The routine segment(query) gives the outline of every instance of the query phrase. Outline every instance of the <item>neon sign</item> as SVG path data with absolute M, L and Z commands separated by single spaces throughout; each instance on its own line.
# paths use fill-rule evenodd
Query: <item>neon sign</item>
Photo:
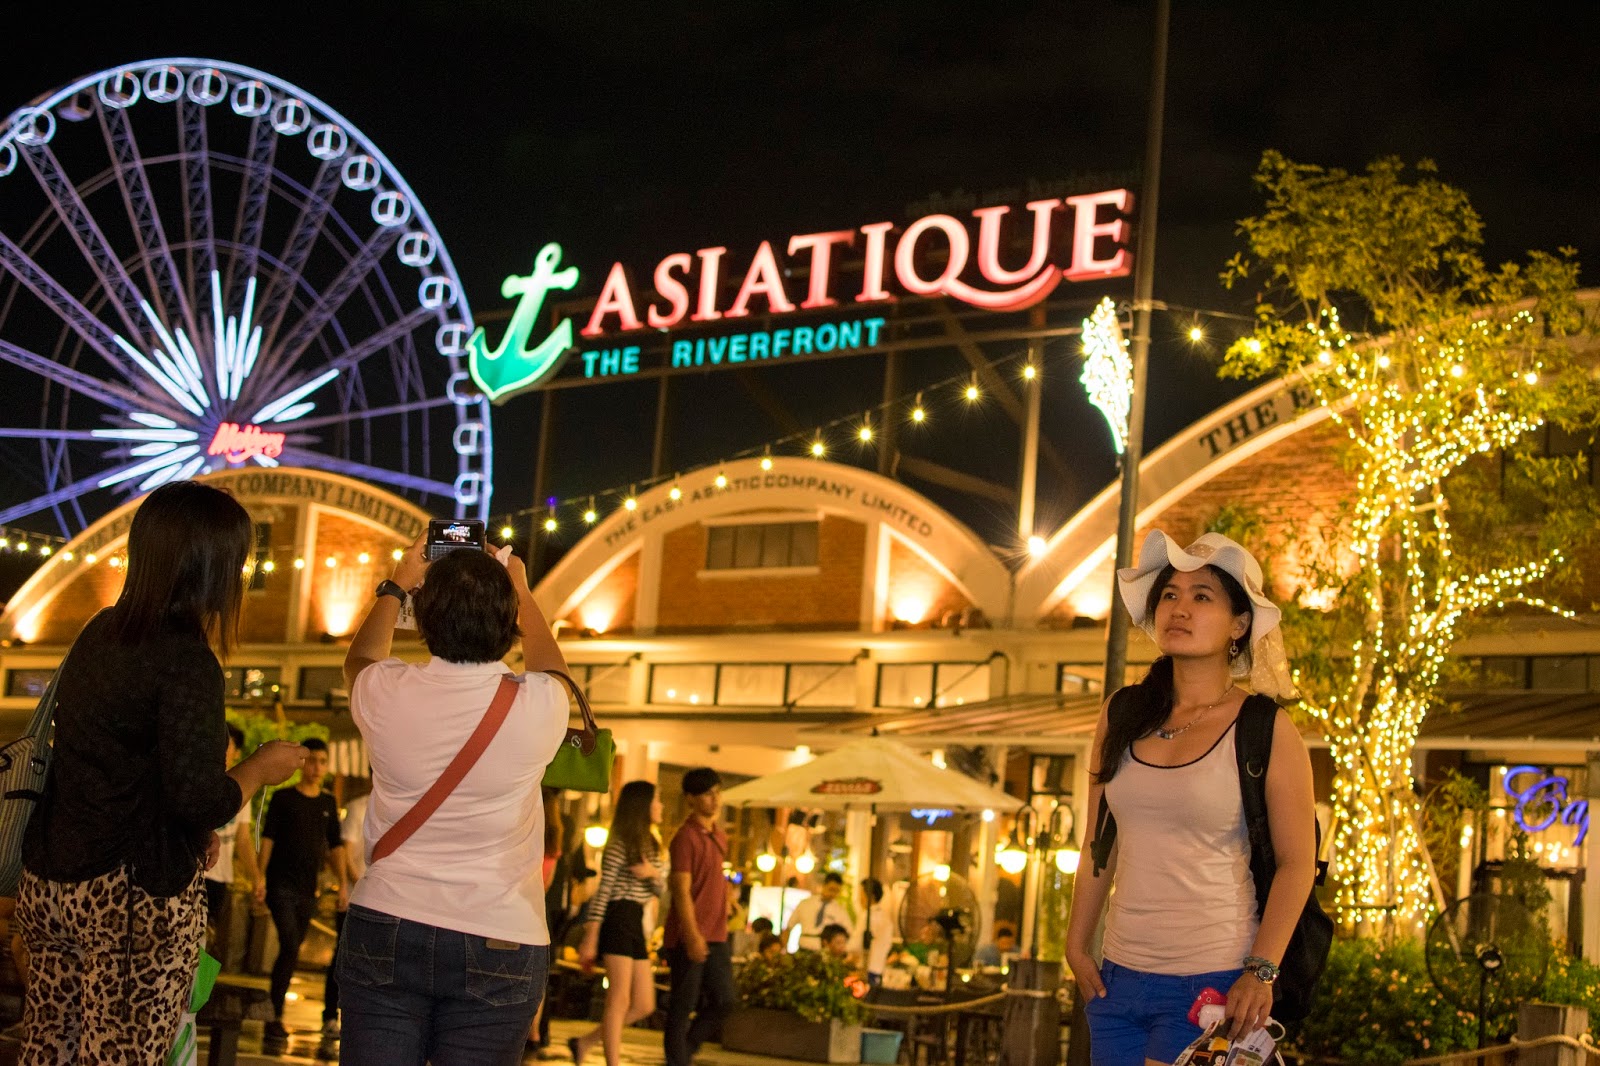
M 1570 800 L 1568 795 L 1569 779 L 1561 775 L 1550 774 L 1537 766 L 1521 765 L 1508 768 L 1504 781 L 1505 791 L 1515 802 L 1512 818 L 1527 833 L 1538 833 L 1558 823 L 1577 828 L 1574 846 L 1581 846 L 1587 834 L 1589 823 L 1589 805 L 1587 799 Z M 1518 778 L 1528 778 L 1533 783 L 1523 786 L 1514 786 L 1513 781 Z
M 908 816 L 914 820 L 922 821 L 931 827 L 941 820 L 953 817 L 954 811 L 947 809 L 911 809 Z
M 852 305 L 874 306 L 895 301 L 898 294 L 950 298 L 993 313 L 1023 310 L 1047 298 L 1063 280 L 1077 282 L 1124 276 L 1131 272 L 1131 254 L 1123 246 L 1134 195 L 1125 188 L 1095 193 L 1031 201 L 1024 206 L 1031 219 L 1029 253 L 1021 266 L 1007 267 L 1001 261 L 1002 234 L 1011 206 L 988 206 L 971 211 L 977 227 L 951 214 L 933 213 L 914 220 L 891 244 L 894 222 L 790 236 L 779 254 L 772 241 L 762 241 L 750 256 L 734 298 L 723 307 L 723 278 L 735 276 L 726 263 L 728 248 L 720 245 L 666 255 L 652 270 L 653 293 L 637 292 L 629 270 L 619 261 L 610 266 L 592 311 L 577 335 L 588 340 L 761 315 L 767 318 Z M 467 343 L 470 377 L 492 401 L 532 387 L 551 374 L 574 342 L 574 321 L 566 318 L 537 344 L 529 345 L 546 296 L 552 289 L 573 290 L 580 275 L 575 267 L 560 269 L 561 247 L 551 242 L 539 251 L 532 274 L 505 278 L 502 295 L 518 301 L 500 344 L 491 350 L 482 328 Z M 733 346 L 741 336 L 766 359 L 803 353 L 802 337 L 815 337 L 829 326 L 772 329 L 727 339 L 729 362 L 740 362 Z M 582 352 L 586 377 L 638 373 L 639 346 L 624 344 Z M 702 366 L 711 354 L 708 341 L 673 343 L 671 367 Z M 842 283 L 834 254 L 840 248 L 860 248 L 860 282 Z M 1052 254 L 1056 217 L 1072 214 L 1064 257 Z M 876 335 L 883 319 L 857 319 Z M 804 273 L 804 293 L 788 277 Z
M 224 422 L 220 424 L 209 446 L 207 454 L 211 456 L 224 456 L 229 464 L 241 464 L 255 455 L 274 460 L 282 454 L 286 438 L 286 433 L 264 431 L 255 425 Z

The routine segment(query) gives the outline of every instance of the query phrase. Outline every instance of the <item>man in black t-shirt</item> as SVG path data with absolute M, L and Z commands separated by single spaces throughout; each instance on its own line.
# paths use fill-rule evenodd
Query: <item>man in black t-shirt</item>
M 264 1028 L 263 1052 L 280 1055 L 286 1050 L 288 1034 L 282 1023 L 285 1000 L 314 910 L 321 869 L 326 861 L 338 877 L 339 909 L 346 907 L 349 881 L 336 800 L 320 788 L 329 763 L 326 743 L 314 738 L 301 742 L 308 750 L 297 785 L 274 792 L 263 815 L 261 865 L 265 875 L 257 894 L 269 908 L 279 941 L 279 952 L 271 973 L 270 992 L 275 1017 Z

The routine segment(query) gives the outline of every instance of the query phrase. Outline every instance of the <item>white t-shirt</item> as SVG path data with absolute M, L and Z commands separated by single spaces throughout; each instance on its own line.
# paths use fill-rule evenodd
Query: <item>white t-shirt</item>
M 234 849 L 240 833 L 245 835 L 243 839 L 249 841 L 248 846 L 254 846 L 254 841 L 250 838 L 251 830 L 251 807 L 248 803 L 243 806 L 228 825 L 218 831 L 220 846 L 217 861 L 204 873 L 207 879 L 224 884 L 231 884 L 234 879 Z
M 368 666 L 358 677 L 351 693 L 351 713 L 368 747 L 373 783 L 364 827 L 366 871 L 353 890 L 352 902 L 390 915 L 464 933 L 523 944 L 549 944 L 541 871 L 544 824 L 540 783 L 546 767 L 564 739 L 568 718 L 567 692 L 558 680 L 537 671 L 516 678 L 522 687 L 509 715 L 479 761 L 418 831 L 381 862 L 371 862 L 371 849 L 435 782 L 481 721 L 507 669 L 501 662 L 459 664 L 435 658 L 420 666 L 389 659 Z
M 364 875 L 368 866 L 364 827 L 370 797 L 365 794 L 354 799 L 348 804 L 341 822 L 341 837 L 344 842 L 349 876 L 352 884 Z

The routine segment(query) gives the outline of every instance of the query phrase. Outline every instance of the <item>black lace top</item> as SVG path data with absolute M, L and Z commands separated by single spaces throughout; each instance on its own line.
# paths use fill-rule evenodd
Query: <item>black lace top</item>
M 26 831 L 23 853 L 25 867 L 40 877 L 66 882 L 89 880 L 129 863 L 135 884 L 156 896 L 171 896 L 187 887 L 196 873 L 210 832 L 232 819 L 242 804 L 241 789 L 225 772 L 224 673 L 201 633 L 173 630 L 136 646 L 121 646 L 107 636 L 108 612 L 102 612 L 86 626 L 69 656 L 58 686 L 53 752 L 44 795 Z

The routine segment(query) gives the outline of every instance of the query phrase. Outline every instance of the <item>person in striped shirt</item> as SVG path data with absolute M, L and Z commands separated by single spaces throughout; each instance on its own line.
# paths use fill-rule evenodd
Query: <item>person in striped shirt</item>
M 609 980 L 601 1025 L 588 1034 L 568 1040 L 574 1062 L 581 1062 L 596 1040 L 603 1040 L 608 1066 L 620 1065 L 623 1028 L 652 1014 L 656 1008 L 653 972 L 647 944 L 664 878 L 661 865 L 662 847 L 656 828 L 662 817 L 662 806 L 653 783 L 641 780 L 626 783 L 620 791 L 603 857 L 599 883 L 585 913 L 585 932 L 579 951 L 579 963 L 588 971 L 600 957 Z

